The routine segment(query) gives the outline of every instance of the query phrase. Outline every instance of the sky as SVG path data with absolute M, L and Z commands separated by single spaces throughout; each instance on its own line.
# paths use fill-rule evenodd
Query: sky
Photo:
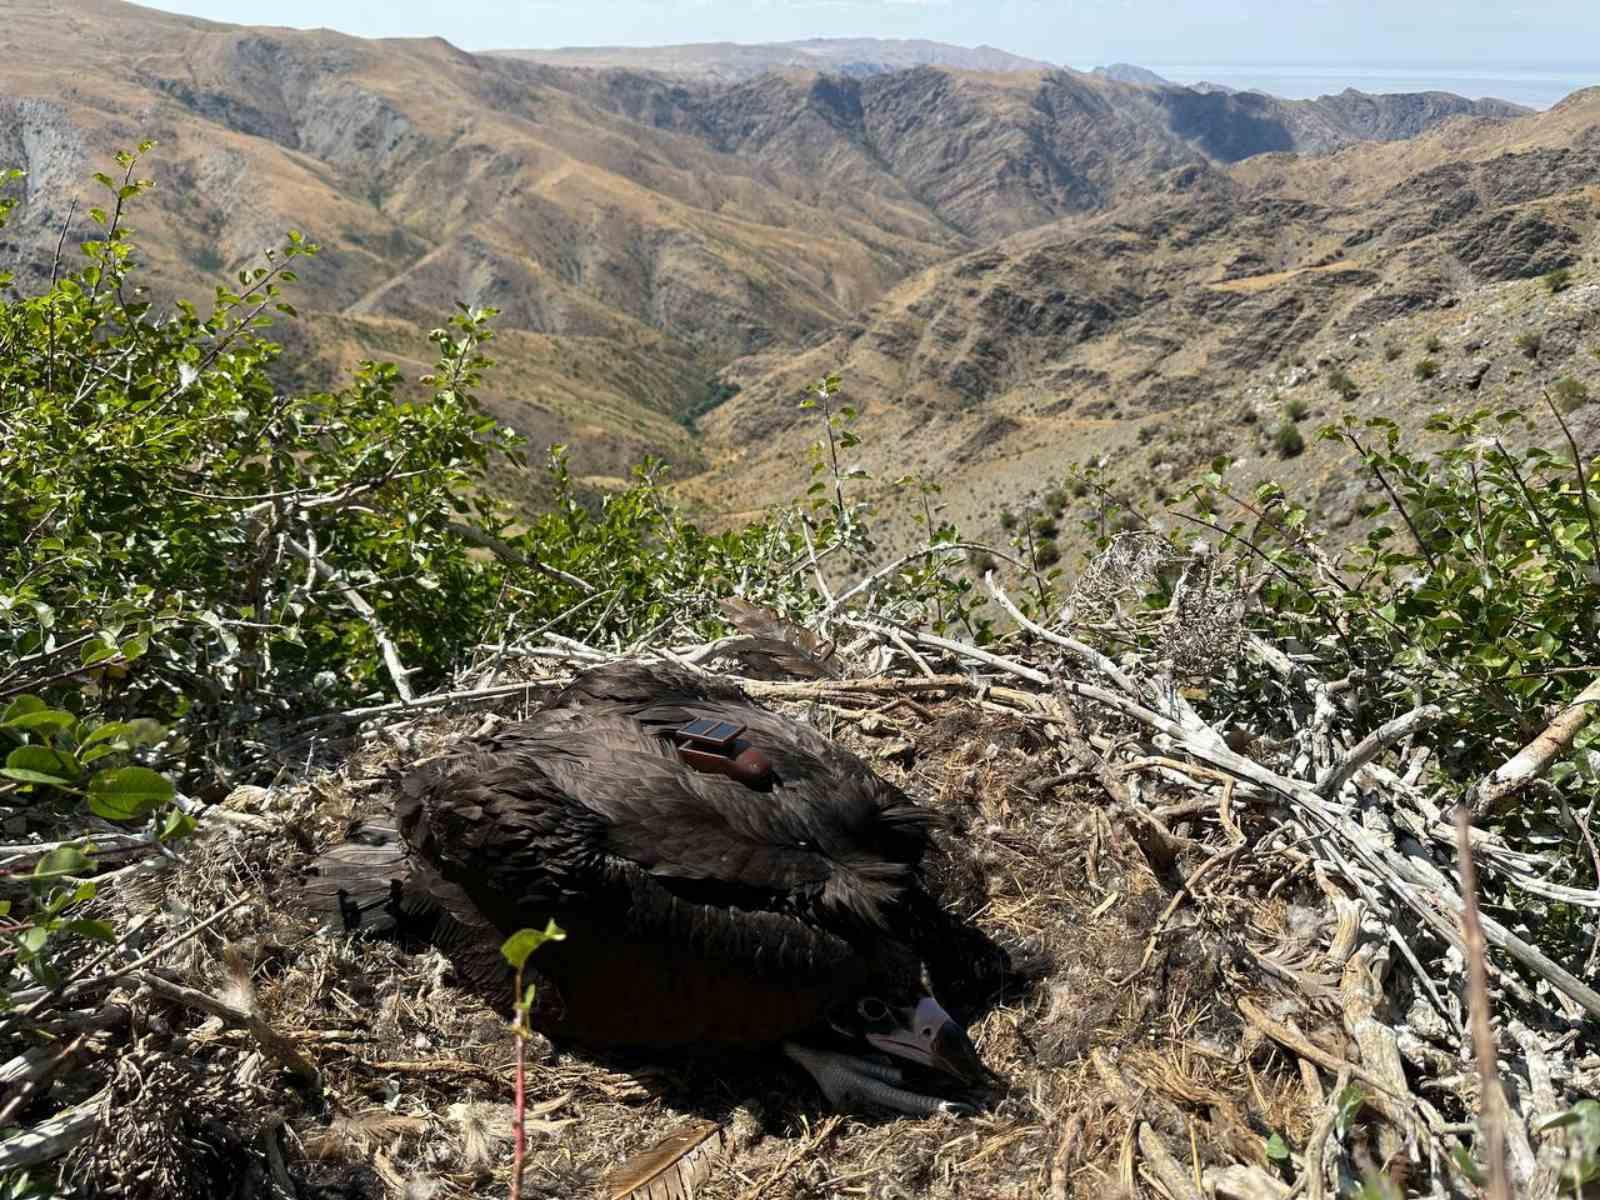
M 646 45 L 701 41 L 774 41 L 816 36 L 922 37 L 966 45 L 986 44 L 1063 65 L 1086 67 L 1119 60 L 1138 63 L 1455 64 L 1574 65 L 1575 57 L 1600 65 L 1600 4 L 1593 0 L 456 0 L 445 6 L 430 0 L 156 0 L 152 6 L 228 22 L 334 28 L 361 36 L 439 35 L 466 49 L 609 45 Z

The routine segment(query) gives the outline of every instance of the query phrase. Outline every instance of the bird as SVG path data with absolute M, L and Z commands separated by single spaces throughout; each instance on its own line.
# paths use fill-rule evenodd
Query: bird
M 458 979 L 504 1011 L 514 995 L 513 975 L 499 948 L 512 932 L 554 921 L 567 936 L 541 945 L 527 965 L 535 990 L 528 1023 L 554 1042 L 589 1048 L 779 1050 L 811 1076 L 836 1110 L 873 1106 L 908 1115 L 972 1112 L 970 1103 L 933 1094 L 930 1080 L 956 1083 L 968 1095 L 998 1080 L 933 992 L 929 964 L 961 944 L 948 935 L 954 919 L 928 890 L 922 869 L 935 815 L 818 730 L 759 705 L 731 682 L 677 665 L 626 659 L 586 670 L 526 719 L 460 742 L 400 775 L 391 813 L 369 817 L 314 862 L 306 893 L 345 930 L 393 935 L 436 946 L 450 959 Z

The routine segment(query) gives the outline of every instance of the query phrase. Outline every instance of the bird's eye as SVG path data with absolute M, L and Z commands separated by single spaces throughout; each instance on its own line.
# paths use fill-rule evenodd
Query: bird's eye
M 867 997 L 860 1000 L 857 1007 L 859 1015 L 864 1019 L 870 1022 L 879 1022 L 888 1018 L 889 1014 L 888 1006 L 880 999 L 873 997 Z

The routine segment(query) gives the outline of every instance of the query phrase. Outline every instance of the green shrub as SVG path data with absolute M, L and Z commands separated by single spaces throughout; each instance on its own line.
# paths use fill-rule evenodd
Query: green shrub
M 699 418 L 714 410 L 739 394 L 741 389 L 738 385 L 713 378 L 707 382 L 705 392 L 699 400 L 677 416 L 678 423 L 692 431 L 696 430 Z
M 1572 274 L 1569 268 L 1562 267 L 1551 271 L 1543 277 L 1543 283 L 1550 294 L 1554 295 L 1566 290 L 1571 286 Z
M 473 396 L 486 369 L 492 311 L 463 309 L 431 335 L 437 367 L 412 383 L 391 363 L 363 362 L 338 391 L 283 394 L 270 374 L 281 353 L 262 328 L 267 317 L 295 318 L 287 293 L 300 259 L 317 251 L 295 233 L 259 266 L 218 288 L 207 313 L 181 302 L 169 316 L 137 299 L 136 246 L 122 218 L 149 185 L 134 178 L 137 155 L 126 155 L 106 209 L 90 211 L 104 232 L 85 245 L 86 260 L 39 295 L 0 299 L 0 677 L 9 695 L 30 692 L 87 720 L 153 719 L 171 727 L 168 755 L 146 760 L 201 793 L 269 768 L 272 732 L 334 710 L 361 708 L 449 684 L 475 647 L 539 629 L 613 647 L 629 646 L 669 620 L 693 619 L 708 638 L 726 630 L 715 600 L 736 591 L 780 611 L 805 613 L 823 602 L 806 573 L 769 568 L 806 559 L 812 544 L 847 565 L 871 551 L 866 503 L 848 494 L 861 472 L 840 467 L 839 456 L 855 445 L 855 411 L 826 380 L 800 406 L 818 412 L 822 437 L 812 451 L 813 483 L 799 503 L 737 529 L 711 534 L 690 523 L 663 493 L 663 465 L 646 459 L 626 488 L 596 496 L 578 489 L 559 445 L 537 469 L 547 506 L 535 516 L 512 512 L 489 494 L 489 468 L 509 479 L 529 474 L 518 438 L 483 412 Z M 928 558 L 871 584 L 866 596 L 895 598 L 908 618 L 988 637 L 959 551 L 937 551 L 957 535 L 926 503 Z M 78 666 L 122 677 L 90 697 L 70 682 Z
M 1032 529 L 1035 536 L 1044 539 L 1055 539 L 1059 533 L 1059 524 L 1053 517 L 1046 515 L 1040 515 L 1033 520 Z
M 1399 359 L 1403 354 L 1403 350 L 1401 346 L 1393 342 L 1387 342 L 1384 347 L 1383 354 L 1386 362 L 1393 362 Z
M 1439 365 L 1432 357 L 1424 357 L 1414 365 L 1413 374 L 1418 381 L 1426 382 L 1436 377 L 1439 372 Z
M 1061 553 L 1057 542 L 1052 538 L 1046 538 L 1035 545 L 1035 559 L 1039 567 L 1052 567 L 1060 561 Z
M 1310 414 L 1310 406 L 1300 398 L 1292 398 L 1285 406 L 1285 415 L 1290 421 L 1297 422 L 1306 419 Z
M 1566 376 L 1555 383 L 1551 389 L 1555 403 L 1563 413 L 1570 412 L 1588 402 L 1591 395 L 1586 384 L 1572 376 Z
M 1002 530 L 1009 532 L 1015 529 L 1018 524 L 1018 517 L 1014 512 L 1008 509 L 1002 509 L 999 515 L 999 523 Z
M 1538 429 L 1521 414 L 1480 411 L 1461 417 L 1435 416 L 1427 427 L 1442 443 L 1433 455 L 1405 449 L 1398 426 L 1385 419 L 1347 420 L 1325 433 L 1349 444 L 1399 508 L 1387 504 L 1350 560 L 1350 578 L 1364 581 L 1357 588 L 1318 576 L 1306 511 L 1275 484 L 1263 484 L 1247 502 L 1256 513 L 1268 505 L 1276 516 L 1263 526 L 1243 521 L 1229 531 L 1233 540 L 1248 538 L 1279 567 L 1263 598 L 1275 636 L 1294 635 L 1323 659 L 1318 673 L 1334 678 L 1358 664 L 1370 672 L 1371 703 L 1408 706 L 1426 698 L 1445 705 L 1461 739 L 1450 769 L 1464 781 L 1474 780 L 1545 727 L 1548 717 L 1593 677 L 1589 657 L 1600 606 L 1600 577 L 1595 574 L 1600 464 L 1573 461 L 1533 444 L 1519 451 L 1506 444 L 1520 431 L 1532 442 Z M 1199 489 L 1216 509 L 1230 497 L 1217 472 Z M 1600 741 L 1599 726 L 1581 741 Z
M 1424 349 L 1427 354 L 1439 354 L 1443 349 L 1443 344 L 1440 338 L 1436 335 L 1429 335 L 1424 342 Z
M 1347 402 L 1352 402 L 1360 396 L 1359 388 L 1352 378 L 1340 367 L 1331 367 L 1325 377 L 1328 387 Z
M 1278 426 L 1273 438 L 1273 445 L 1279 457 L 1283 459 L 1298 457 L 1305 449 L 1305 441 L 1298 426 L 1286 420 Z
M 1527 357 L 1532 358 L 1537 357 L 1542 345 L 1542 334 L 1536 331 L 1526 331 L 1517 335 L 1514 340 L 1516 345 Z

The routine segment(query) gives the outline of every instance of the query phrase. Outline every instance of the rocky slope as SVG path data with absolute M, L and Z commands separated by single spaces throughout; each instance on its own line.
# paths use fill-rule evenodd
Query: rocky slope
M 720 85 L 633 71 L 560 69 L 507 57 L 471 56 L 437 39 L 365 41 L 332 33 L 233 26 L 159 13 L 115 0 L 4 0 L 9 69 L 0 90 L 0 161 L 27 169 L 24 204 L 0 251 L 30 285 L 46 274 L 59 236 L 84 237 L 87 178 L 118 150 L 150 136 L 160 144 L 145 166 L 160 184 L 136 217 L 158 298 L 204 295 L 295 226 L 324 248 L 302 273 L 291 369 L 316 379 L 376 348 L 411 361 L 426 355 L 426 331 L 456 300 L 499 308 L 503 337 L 496 411 L 538 439 L 573 442 L 582 472 L 613 476 L 647 450 L 664 452 L 686 471 L 700 465 L 705 448 L 676 422 L 717 396 L 715 373 L 742 355 L 791 356 L 793 347 L 906 310 L 881 345 L 894 353 L 921 317 L 895 288 L 910 288 L 951 327 L 966 320 L 966 288 L 990 295 L 987 312 L 1019 311 L 1062 288 L 1088 307 L 1053 337 L 1125 324 L 1177 266 L 1146 261 L 1182 227 L 1196 263 L 1207 261 L 1209 229 L 1234 223 L 1242 177 L 1227 182 L 1220 165 L 1270 149 L 1324 150 L 1421 129 L 1499 129 L 1506 114 L 1452 98 L 1353 98 L 1294 103 L 1146 87 L 985 57 L 986 74 L 932 66 L 855 76 L 788 70 Z M 929 403 L 987 395 L 997 379 L 1024 378 L 1056 351 L 999 344 L 987 315 L 973 331 L 921 338 L 899 370 L 942 379 Z M 1237 227 L 1263 233 L 1235 251 L 1235 275 L 1301 263 L 1274 199 Z M 1483 233 L 1488 258 L 1538 233 L 1516 223 Z M 835 66 L 847 48 L 830 44 L 804 51 Z M 1067 221 L 1034 250 L 1026 238 Z M 1425 196 L 1406 211 L 1433 220 Z M 733 377 L 755 380 L 762 372 L 744 364 Z M 1330 241 L 1308 216 L 1305 236 Z M 934 51 L 899 46 L 917 62 Z
M 727 372 L 742 393 L 705 422 L 718 466 L 696 483 L 708 501 L 743 508 L 799 486 L 798 452 L 815 434 L 812 416 L 793 407 L 807 380 L 838 370 L 866 416 L 862 463 L 883 477 L 915 470 L 944 483 L 953 513 L 993 533 L 1001 510 L 1023 508 L 1071 465 L 1106 456 L 1117 484 L 1152 499 L 1218 453 L 1236 453 L 1325 487 L 1339 460 L 1318 446 L 1293 463 L 1277 461 L 1268 445 L 1290 395 L 1303 397 L 1304 421 L 1340 412 L 1344 401 L 1329 387 L 1336 368 L 1353 378 L 1361 412 L 1383 411 L 1420 425 L 1432 406 L 1500 401 L 1540 405 L 1539 387 L 1570 377 L 1599 399 L 1600 281 L 1600 88 L 1522 122 L 1453 126 L 1402 147 L 1367 147 L 1328 159 L 1273 155 L 1232 168 L 1182 167 L 1156 180 L 1147 196 L 1100 215 L 1065 219 L 924 271 L 802 354 L 748 356 Z M 1575 285 L 1553 295 L 1540 277 L 1568 267 Z M 1515 342 L 1524 333 L 1542 339 L 1531 359 Z M 1434 376 L 1419 378 L 1417 363 L 1432 356 Z

